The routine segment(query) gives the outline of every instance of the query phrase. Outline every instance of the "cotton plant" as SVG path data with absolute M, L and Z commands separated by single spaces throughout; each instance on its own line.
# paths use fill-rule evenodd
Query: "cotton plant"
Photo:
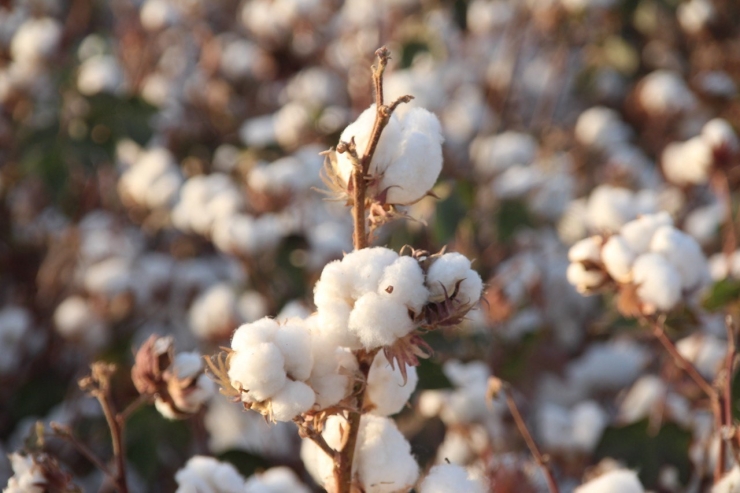
M 265 318 L 240 326 L 232 335 L 230 347 L 211 361 L 211 368 L 223 394 L 274 422 L 291 421 L 297 423 L 303 440 L 302 457 L 315 480 L 329 491 L 347 491 L 358 486 L 369 492 L 409 491 L 419 479 L 419 470 L 408 443 L 389 416 L 401 411 L 419 381 L 414 368 L 429 350 L 422 336 L 427 331 L 458 324 L 479 299 L 484 285 L 468 258 L 458 253 L 431 253 L 412 249 L 407 256 L 385 247 L 370 247 L 368 230 L 396 215 L 396 207 L 420 201 L 433 187 L 442 165 L 440 125 L 435 115 L 421 108 L 412 108 L 399 117 L 394 116 L 396 107 L 412 98 L 404 96 L 389 105 L 383 104 L 382 77 L 390 53 L 382 47 L 374 74 L 377 102 L 343 131 L 338 148 L 327 155 L 327 183 L 352 206 L 354 222 L 354 250 L 324 267 L 313 291 L 316 311 L 307 317 Z

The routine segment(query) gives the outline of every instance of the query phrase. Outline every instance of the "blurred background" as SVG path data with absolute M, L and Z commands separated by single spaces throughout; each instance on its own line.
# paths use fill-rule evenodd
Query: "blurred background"
M 418 390 L 397 421 L 423 468 L 444 460 L 473 465 L 493 481 L 495 491 L 542 491 L 544 484 L 508 414 L 485 405 L 485 378 L 491 373 L 511 382 L 534 436 L 551 457 L 566 492 L 611 458 L 637 470 L 644 485 L 656 491 L 701 491 L 713 471 L 711 417 L 706 403 L 642 327 L 618 313 L 610 296 L 582 297 L 566 280 L 568 246 L 593 233 L 612 233 L 640 214 L 665 211 L 704 248 L 712 279 L 668 322 L 703 374 L 712 379 L 725 352 L 723 313 L 739 310 L 740 254 L 731 228 L 740 180 L 735 132 L 740 126 L 740 4 L 733 0 L 347 0 L 0 0 L 0 485 L 13 473 L 4 455 L 23 448 L 36 420 L 67 423 L 101 457 L 111 456 L 105 421 L 97 404 L 76 387 L 94 359 L 118 363 L 114 398 L 121 408 L 137 396 L 128 374 L 135 350 L 150 334 L 173 335 L 178 349 L 214 354 L 239 324 L 263 317 L 311 313 L 313 285 L 325 264 L 352 249 L 350 211 L 321 193 L 322 151 L 336 145 L 342 129 L 373 101 L 370 66 L 376 49 L 384 44 L 393 52 L 384 85 L 387 100 L 407 94 L 442 120 L 445 164 L 434 193 L 405 211 L 417 221 L 399 220 L 378 231 L 374 243 L 399 249 L 405 245 L 434 252 L 444 247 L 467 255 L 486 283 L 486 298 L 460 329 L 426 336 L 436 354 L 420 365 Z M 298 457 L 299 438 L 291 424 L 272 425 L 217 396 L 197 418 L 170 422 L 149 406 L 132 415 L 127 434 L 132 491 L 175 491 L 174 473 L 196 452 L 232 462 L 244 474 L 283 463 L 310 482 Z M 46 445 L 85 490 L 97 491 L 103 476 L 69 444 L 51 440 Z M 721 137 L 700 139 L 708 121 L 723 120 Z

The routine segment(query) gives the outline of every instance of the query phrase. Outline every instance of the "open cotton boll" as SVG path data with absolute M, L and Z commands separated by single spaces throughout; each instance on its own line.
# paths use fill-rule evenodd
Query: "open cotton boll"
M 655 410 L 658 403 L 665 399 L 667 391 L 666 386 L 662 379 L 654 375 L 645 375 L 636 381 L 630 389 L 620 404 L 619 409 L 618 417 L 621 422 L 627 424 L 641 420 L 649 416 Z
M 740 465 L 735 465 L 729 472 L 722 477 L 720 481 L 715 484 L 711 489 L 711 493 L 740 493 Z
M 599 263 L 601 259 L 601 250 L 603 243 L 603 238 L 600 236 L 594 236 L 580 240 L 572 245 L 568 252 L 568 259 L 572 262 L 588 262 Z
M 600 440 L 603 432 L 609 422 L 609 418 L 607 414 L 598 403 L 592 400 L 579 402 L 571 411 L 572 427 L 572 437 L 574 448 L 583 452 L 590 453 L 594 451 Z
M 576 139 L 586 146 L 601 149 L 607 149 L 627 141 L 631 134 L 629 126 L 624 123 L 617 112 L 609 108 L 598 106 L 587 109 L 579 116 L 574 130 Z
M 189 321 L 191 329 L 196 336 L 201 339 L 218 338 L 229 334 L 236 320 L 236 294 L 230 285 L 220 283 L 210 287 L 195 300 L 188 313 Z
M 667 212 L 662 211 L 654 214 L 645 214 L 627 223 L 621 227 L 619 233 L 631 250 L 639 254 L 645 253 L 649 250 L 650 243 L 655 232 L 662 226 L 673 226 L 673 221 Z
M 365 349 L 370 350 L 383 346 L 390 346 L 398 339 L 410 333 L 415 327 L 414 322 L 409 315 L 408 310 L 405 306 L 393 300 L 387 300 L 373 291 L 364 295 L 357 300 L 349 316 L 348 324 L 349 328 L 358 338 Z
M 442 168 L 442 150 L 441 145 L 443 140 L 440 123 L 436 116 L 423 108 L 411 107 L 401 118 L 402 131 L 400 144 L 396 154 L 390 164 L 384 169 L 377 167 L 377 171 L 382 177 L 378 187 L 380 192 L 387 191 L 386 202 L 393 204 L 411 204 L 423 198 L 429 190 L 433 187 Z
M 41 466 L 35 462 L 33 457 L 29 455 L 25 455 L 15 452 L 7 456 L 13 471 L 13 475 L 9 479 L 2 493 L 43 493 L 50 490 L 47 489 L 48 481 Z
M 311 350 L 311 336 L 307 328 L 300 324 L 301 319 L 289 319 L 285 325 L 280 326 L 274 336 L 273 343 L 277 346 L 284 358 L 285 362 L 285 370 L 290 377 L 297 380 L 306 380 L 310 376 L 313 363 L 313 356 Z
M 727 351 L 725 341 L 721 340 L 714 336 L 707 334 L 696 333 L 678 341 L 676 344 L 678 351 L 681 355 L 693 364 L 704 377 L 711 380 L 715 378 L 717 372 L 722 365 Z
M 486 490 L 485 486 L 480 479 L 472 477 L 468 470 L 461 466 L 454 464 L 441 464 L 433 467 L 422 482 L 419 488 L 419 493 L 484 493 Z
M 415 313 L 418 314 L 429 297 L 429 292 L 424 283 L 424 273 L 417 260 L 411 257 L 405 256 L 397 259 L 390 265 L 384 269 L 383 274 L 379 282 L 378 291 L 381 297 L 396 301 L 404 305 Z
M 407 367 L 407 378 L 405 383 L 398 365 L 403 363 L 397 363 L 393 369 L 382 351 L 376 355 L 370 370 L 367 383 L 367 396 L 374 407 L 369 411 L 376 415 L 387 416 L 400 412 L 415 389 L 418 382 L 416 367 Z
M 429 268 L 427 274 L 427 285 L 430 291 L 430 299 L 435 300 L 441 300 L 446 296 L 451 296 L 457 291 L 455 298 L 466 304 L 476 304 L 480 298 L 483 286 L 482 280 L 479 274 L 471 268 L 471 261 L 461 253 L 454 252 L 445 254 L 435 260 Z M 456 285 L 460 282 L 459 287 Z
M 711 203 L 711 204 L 696 208 L 687 214 L 683 226 L 684 230 L 702 245 L 708 245 L 715 239 L 726 216 L 724 205 L 717 203 Z
M 686 84 L 684 80 L 678 73 L 668 70 L 657 70 L 644 77 L 640 83 L 637 96 L 644 109 L 650 114 L 659 115 L 677 113 L 693 109 L 696 104 L 696 98 Z
M 730 153 L 737 153 L 740 149 L 740 142 L 732 126 L 726 120 L 719 118 L 715 118 L 706 123 L 702 129 L 701 136 L 713 151 L 718 151 L 724 149 Z
M 175 479 L 178 485 L 177 493 L 243 493 L 245 480 L 239 473 L 234 466 L 211 457 L 196 455 L 189 459 L 184 468 L 180 469 L 175 475 Z
M 443 371 L 445 375 L 456 387 L 471 388 L 486 386 L 491 373 L 489 366 L 484 361 L 472 361 L 468 363 L 463 363 L 458 360 L 447 360 L 443 365 Z
M 289 467 L 283 466 L 279 466 L 270 468 L 263 472 L 254 474 L 248 478 L 244 486 L 243 493 L 310 493 L 309 488 L 301 482 L 294 472 Z
M 385 269 L 398 259 L 398 254 L 394 251 L 390 249 L 382 247 L 374 247 L 354 251 L 346 255 L 341 261 L 343 273 L 347 278 L 347 282 L 350 288 L 348 295 L 356 300 L 361 296 L 367 293 L 376 291 L 381 278 Z M 348 296 L 346 292 L 344 296 Z
M 42 17 L 40 18 L 31 18 L 25 21 L 18 29 L 13 36 L 10 46 L 10 52 L 14 60 L 20 63 L 27 64 L 35 64 L 42 61 L 43 59 L 51 57 L 57 49 L 62 37 L 62 27 L 58 20 L 48 17 Z
M 402 127 L 397 116 L 393 114 L 382 132 L 371 161 L 368 171 L 371 176 L 376 176 L 391 165 L 401 142 L 401 133 Z M 376 110 L 374 104 L 360 114 L 355 121 L 345 128 L 340 137 L 340 142 L 349 142 L 354 138 L 358 156 L 362 157 L 368 146 L 376 116 Z M 340 178 L 346 185 L 350 180 L 354 167 L 347 153 L 337 153 L 337 166 Z
M 81 341 L 87 347 L 93 349 L 97 349 L 103 346 L 107 342 L 109 334 L 106 326 L 93 310 L 86 300 L 80 296 L 72 296 L 67 298 L 59 304 L 55 310 L 53 318 L 57 332 L 64 338 Z
M 662 255 L 657 253 L 646 253 L 639 256 L 634 262 L 632 276 L 633 282 L 637 287 L 637 294 L 645 305 L 644 309 L 648 314 L 657 311 L 669 311 L 680 301 L 682 284 L 680 273 L 673 264 Z
M 598 185 L 591 193 L 588 199 L 587 206 L 587 221 L 591 229 L 600 232 L 616 232 L 623 225 L 634 218 L 636 214 L 634 193 L 628 189 L 606 185 Z
M 606 269 L 610 276 L 619 282 L 624 283 L 631 281 L 631 267 L 637 255 L 629 246 L 623 237 L 619 235 L 613 235 L 605 243 L 601 251 L 601 259 Z
M 617 391 L 630 384 L 638 377 L 645 366 L 650 360 L 650 354 L 645 348 L 630 340 L 620 340 L 601 343 L 594 343 L 590 345 L 584 354 L 574 361 L 570 363 L 566 370 L 566 374 L 571 385 L 581 389 L 586 393 L 602 391 Z
M 282 389 L 287 380 L 284 364 L 284 359 L 279 349 L 273 343 L 260 343 L 234 353 L 230 356 L 228 375 L 234 388 L 244 388 L 243 399 L 260 402 L 270 398 Z
M 231 347 L 234 351 L 244 351 L 255 345 L 262 343 L 268 343 L 272 342 L 280 326 L 274 319 L 266 317 L 251 323 L 244 324 L 237 328 L 232 336 Z
M 291 421 L 297 416 L 309 410 L 315 404 L 316 395 L 312 388 L 305 383 L 299 381 L 287 380 L 285 384 L 280 391 L 271 398 L 271 418 L 277 421 Z
M 471 143 L 470 152 L 476 171 L 485 178 L 490 178 L 514 165 L 523 165 L 530 164 L 535 158 L 538 148 L 537 142 L 531 135 L 512 131 L 508 131 L 501 134 L 482 138 L 477 138 Z
M 349 318 L 352 311 L 352 306 L 344 300 L 329 300 L 317 305 L 318 311 L 318 331 L 327 339 L 328 343 L 337 346 L 347 347 L 354 350 L 362 348 L 362 344 L 356 332 L 349 330 Z
M 607 472 L 592 480 L 576 488 L 573 493 L 644 493 L 644 489 L 641 484 L 635 471 L 622 469 L 618 469 Z
M 680 186 L 704 184 L 708 182 L 711 169 L 714 160 L 711 147 L 700 135 L 683 142 L 675 142 L 666 146 L 661 156 L 661 163 L 664 174 L 668 181 Z
M 411 448 L 409 443 L 397 428 L 394 422 L 388 418 L 367 414 L 362 416 L 356 453 L 357 473 L 360 482 L 367 493 L 390 493 L 409 490 L 417 480 L 419 472 L 418 466 L 411 453 Z
M 588 269 L 583 263 L 577 262 L 568 265 L 566 272 L 566 277 L 569 283 L 575 287 L 578 292 L 585 295 L 592 293 L 592 290 L 602 285 L 607 278 L 606 274 L 601 269 Z
M 650 251 L 664 255 L 678 272 L 681 278 L 681 287 L 685 290 L 693 290 L 705 283 L 709 276 L 706 258 L 697 242 L 689 235 L 671 226 L 663 226 L 656 231 L 650 243 Z

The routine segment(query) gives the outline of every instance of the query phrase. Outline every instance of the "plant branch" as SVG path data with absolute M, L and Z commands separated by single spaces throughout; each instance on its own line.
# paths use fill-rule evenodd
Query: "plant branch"
M 75 447 L 77 451 L 113 481 L 115 480 L 115 476 L 109 468 L 83 443 L 76 438 L 70 428 L 59 423 L 51 422 L 50 426 L 53 432 L 52 434 L 46 435 L 50 438 L 57 438 L 68 442 Z
M 542 454 L 526 425 L 513 397 L 511 385 L 495 377 L 489 378 L 489 397 L 493 397 L 502 391 L 511 414 L 520 433 L 535 460 L 542 470 L 546 478 L 550 493 L 559 493 L 559 488 L 549 464 L 549 456 Z

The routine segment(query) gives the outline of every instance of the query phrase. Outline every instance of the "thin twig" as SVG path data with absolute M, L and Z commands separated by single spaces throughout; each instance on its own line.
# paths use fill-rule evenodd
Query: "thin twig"
M 112 480 L 116 480 L 113 473 L 85 444 L 77 439 L 69 428 L 58 423 L 54 422 L 50 423 L 53 433 L 44 435 L 49 438 L 57 438 L 68 442 L 75 447 L 76 450 L 102 472 Z
M 136 411 L 143 405 L 149 402 L 149 396 L 144 394 L 140 394 L 136 399 L 127 405 L 122 412 L 118 413 L 118 419 L 124 422 L 126 422 L 131 415 Z
M 322 435 L 314 429 L 308 426 L 301 426 L 299 423 L 299 428 L 303 436 L 307 437 L 311 440 L 328 456 L 333 458 L 337 458 L 337 451 L 330 447 Z
M 717 169 L 713 174 L 711 178 L 711 185 L 726 211 L 727 217 L 722 227 L 723 237 L 723 252 L 728 261 L 730 257 L 737 248 L 737 235 L 734 222 L 732 200 L 728 178 L 726 172 L 721 169 Z
M 511 385 L 498 379 L 492 379 L 489 383 L 489 395 L 493 395 L 497 394 L 499 390 L 502 390 L 509 409 L 517 427 L 531 453 L 535 460 L 542 470 L 547 481 L 550 493 L 559 493 L 559 488 L 550 467 L 549 456 L 542 454 L 526 425 L 513 397 Z

